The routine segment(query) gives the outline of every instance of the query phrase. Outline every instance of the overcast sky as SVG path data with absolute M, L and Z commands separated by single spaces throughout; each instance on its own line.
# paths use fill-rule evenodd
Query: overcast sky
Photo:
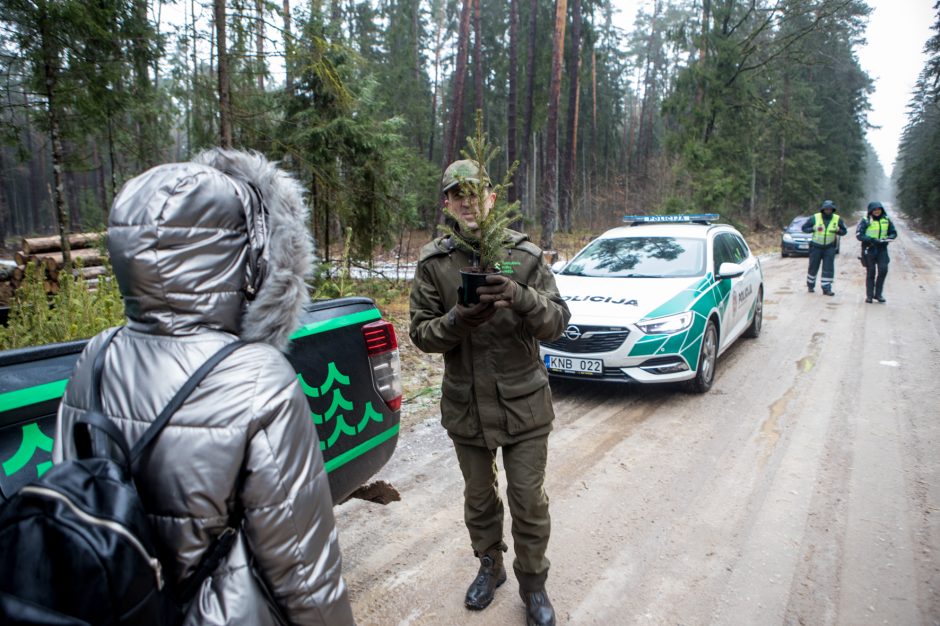
M 859 52 L 860 64 L 874 81 L 875 92 L 870 95 L 871 111 L 869 115 L 869 123 L 880 128 L 868 131 L 869 142 L 873 145 L 886 172 L 890 175 L 896 155 L 899 139 L 907 120 L 907 108 L 916 80 L 926 61 L 926 56 L 923 52 L 924 45 L 931 35 L 931 27 L 936 20 L 932 6 L 935 0 L 867 0 L 873 9 L 866 32 L 867 44 Z
M 880 128 L 868 130 L 868 139 L 873 146 L 886 173 L 890 175 L 896 155 L 899 139 L 907 120 L 906 113 L 915 82 L 926 61 L 922 48 L 931 34 L 931 27 L 936 19 L 932 6 L 935 0 L 867 0 L 869 6 L 873 8 L 866 32 L 867 45 L 858 54 L 860 64 L 873 80 L 875 91 L 870 97 L 869 123 Z M 613 0 L 613 4 L 621 10 L 619 25 L 626 30 L 631 30 L 638 7 L 652 7 L 652 0 Z

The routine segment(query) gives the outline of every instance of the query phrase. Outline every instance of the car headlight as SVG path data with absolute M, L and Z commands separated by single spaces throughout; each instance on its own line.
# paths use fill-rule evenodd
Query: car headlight
M 694 316 L 693 312 L 685 312 L 678 314 L 639 322 L 635 324 L 644 334 L 671 334 L 685 330 L 691 326 Z
M 789 243 L 793 243 L 794 239 L 789 233 L 785 233 L 782 238 L 784 242 Z

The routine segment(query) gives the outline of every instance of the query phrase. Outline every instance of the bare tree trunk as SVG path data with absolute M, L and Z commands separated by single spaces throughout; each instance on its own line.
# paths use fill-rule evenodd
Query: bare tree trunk
M 10 218 L 11 212 L 8 197 L 11 193 L 11 191 L 5 182 L 7 179 L 7 174 L 6 161 L 4 157 L 4 150 L 0 146 L 0 248 L 5 245 L 10 223 Z
M 516 159 L 517 112 L 516 114 L 517 100 L 517 37 L 518 33 L 517 24 L 518 19 L 517 10 L 518 0 L 510 0 L 509 29 L 509 64 L 507 118 L 507 159 L 510 168 Z M 507 198 L 510 203 L 515 202 L 519 196 L 518 186 L 514 183 L 508 190 Z M 513 224 L 513 228 L 519 228 L 520 224 Z
M 110 198 L 108 194 L 106 180 L 104 164 L 102 160 L 97 141 L 91 141 L 92 156 L 96 178 L 96 188 L 98 201 L 102 209 L 104 215 L 107 216 Z
M 593 43 L 591 57 L 592 61 L 591 72 L 592 112 L 592 119 L 590 143 L 588 147 L 588 154 L 590 155 L 591 163 L 590 169 L 588 175 L 589 184 L 588 188 L 593 190 L 594 178 L 597 174 L 597 85 L 596 60 L 596 50 L 593 50 Z
M 708 38 L 710 15 L 711 0 L 703 0 L 702 9 L 701 34 L 701 41 L 699 45 L 699 62 L 703 67 L 708 55 Z M 701 78 L 698 78 L 695 99 L 696 105 L 701 105 L 704 99 L 704 87 Z
M 68 240 L 68 215 L 64 193 L 63 168 L 64 156 L 61 138 L 57 107 L 56 91 L 57 83 L 57 68 L 55 56 L 50 47 L 51 34 L 46 31 L 45 24 L 42 35 L 42 42 L 44 58 L 44 84 L 47 103 L 47 116 L 52 149 L 53 175 L 53 198 L 59 235 L 62 241 L 62 251 L 65 264 L 71 264 L 70 244 Z
M 463 4 L 458 39 L 458 47 L 455 72 L 450 124 L 446 139 L 444 153 L 444 167 L 455 160 L 455 156 L 458 152 L 457 148 L 463 107 L 463 96 L 465 80 L 466 79 L 470 16 L 473 0 L 462 0 Z
M 653 105 L 656 91 L 654 77 L 654 48 L 658 40 L 657 24 L 662 4 L 657 0 L 654 5 L 649 37 L 647 39 L 647 44 L 643 84 L 644 90 L 639 116 L 638 142 L 635 158 L 636 169 L 642 180 L 646 178 L 649 158 L 652 150 L 652 133 Z
M 189 96 L 189 105 L 188 109 L 189 117 L 189 122 L 187 126 L 187 153 L 192 155 L 195 122 L 199 108 L 196 93 L 198 81 L 198 62 L 195 42 L 197 41 L 196 23 L 195 16 L 195 0 L 190 0 L 190 6 L 189 17 L 191 21 L 187 26 L 190 28 L 191 48 L 191 59 L 192 63 Z
M 549 95 L 547 120 L 546 161 L 542 190 L 545 200 L 542 204 L 542 230 L 540 243 L 543 250 L 553 250 L 553 238 L 556 227 L 558 207 L 558 116 L 566 21 L 567 0 L 556 0 L 555 22 L 552 53 L 552 66 Z
M 445 14 L 444 4 L 441 2 L 439 11 L 435 18 L 435 27 L 436 25 L 434 56 L 434 80 L 431 107 L 431 113 L 428 152 L 428 160 L 433 162 L 434 156 L 434 149 L 437 132 L 437 121 L 438 99 L 440 88 L 440 72 L 443 34 L 444 30 Z
M 136 121 L 137 135 L 136 160 L 139 170 L 156 164 L 159 156 L 156 143 L 156 131 L 157 121 L 156 114 L 153 109 L 153 86 L 150 79 L 150 68 L 145 50 L 147 42 L 135 40 L 132 44 L 132 52 L 134 63 L 134 87 L 135 97 L 138 102 L 145 101 L 149 106 L 145 106 L 145 111 Z M 134 6 L 135 20 L 142 23 L 148 20 L 148 0 L 134 0 Z
M 264 15 L 264 0 L 255 0 L 255 6 L 257 15 L 256 24 L 256 42 L 255 40 L 257 58 L 256 65 L 258 69 L 257 84 L 259 91 L 263 92 L 265 85 L 265 66 L 266 62 L 265 58 L 264 43 L 265 26 Z
M 291 17 L 290 0 L 283 0 L 283 23 L 284 35 L 285 57 L 285 83 L 287 95 L 292 97 L 293 93 L 293 47 L 294 43 L 292 33 Z
M 424 69 L 423 68 L 421 58 L 421 51 L 420 30 L 421 26 L 420 17 L 420 6 L 421 0 L 412 0 L 411 11 L 412 20 L 411 27 L 414 35 L 413 40 L 413 46 L 411 51 L 412 57 L 412 72 L 415 85 L 420 85 Z M 418 152 L 424 152 L 424 141 L 420 129 L 415 128 L 414 136 L 417 143 L 417 148 Z
M 577 138 L 578 132 L 581 60 L 580 55 L 581 24 L 582 20 L 580 6 L 581 0 L 573 0 L 572 9 L 571 56 L 568 63 L 568 78 L 569 84 L 567 123 L 567 144 L 561 169 L 562 173 L 560 203 L 560 230 L 570 233 L 572 228 L 572 216 L 574 201 L 574 174 L 577 155 Z
M 484 71 L 482 57 L 482 30 L 481 7 L 481 0 L 473 0 L 474 6 L 474 66 L 475 109 L 482 112 L 484 107 L 484 83 L 483 79 Z
M 73 168 L 68 168 L 64 173 L 64 186 L 66 197 L 66 204 L 68 212 L 68 222 L 70 229 L 74 228 L 80 230 L 82 229 L 80 217 L 79 190 L 80 183 L 77 179 L 76 173 Z M 63 163 L 70 163 L 71 157 L 76 151 L 70 142 L 63 142 Z
M 757 158 L 752 148 L 751 161 L 751 170 L 750 193 L 748 212 L 749 222 L 751 226 L 756 226 L 757 222 L 755 213 L 757 166 Z
M 27 208 L 24 226 L 26 231 L 35 231 L 43 225 L 40 212 L 43 194 L 48 176 L 46 170 L 47 161 L 45 150 L 40 147 L 36 147 L 30 117 L 28 115 L 23 118 L 26 125 L 25 131 L 26 147 L 27 153 L 30 157 L 28 170 L 28 180 L 26 204 Z
M 529 189 L 534 186 L 535 178 L 529 178 L 534 168 L 532 161 L 534 150 L 530 150 L 529 146 L 534 144 L 533 129 L 534 107 L 534 84 L 536 57 L 538 0 L 530 0 L 529 41 L 528 39 L 527 59 L 525 105 L 524 117 L 525 121 L 525 130 L 521 141 L 522 145 L 522 150 L 520 171 L 522 178 L 520 182 L 525 191 L 523 199 L 522 215 L 530 215 L 534 213 L 534 207 L 536 198 L 534 193 L 529 193 Z M 529 185 L 530 179 L 533 184 Z
M 233 145 L 231 110 L 229 69 L 226 47 L 226 19 L 225 0 L 214 0 L 214 19 L 215 23 L 218 71 L 219 114 L 220 128 L 220 143 L 223 148 L 231 149 Z

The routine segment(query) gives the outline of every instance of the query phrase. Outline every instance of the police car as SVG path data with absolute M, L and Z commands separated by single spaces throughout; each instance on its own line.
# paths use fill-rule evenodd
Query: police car
M 699 215 L 628 216 L 623 219 L 631 225 L 611 229 L 588 244 L 571 261 L 554 264 L 557 285 L 573 316 L 560 339 L 541 344 L 541 355 L 550 375 L 570 378 L 647 383 L 686 381 L 692 390 L 702 393 L 711 389 L 719 356 L 740 336 L 757 337 L 762 329 L 763 277 L 759 259 L 753 255 L 741 234 L 733 226 L 712 223 L 720 217 L 714 214 Z

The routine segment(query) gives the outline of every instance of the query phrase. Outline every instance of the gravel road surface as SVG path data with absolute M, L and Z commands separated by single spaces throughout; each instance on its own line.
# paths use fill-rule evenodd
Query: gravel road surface
M 547 482 L 553 526 L 548 587 L 560 624 L 726 624 L 889 625 L 940 624 L 940 253 L 936 241 L 913 233 L 900 221 L 885 291 L 886 304 L 864 303 L 864 271 L 856 257 L 858 245 L 850 236 L 836 260 L 835 298 L 805 292 L 806 258 L 764 257 L 765 299 L 763 334 L 755 340 L 740 339 L 719 361 L 716 383 L 709 394 L 695 396 L 679 388 L 552 382 L 557 419 L 551 438 Z M 336 508 L 346 578 L 358 622 L 363 625 L 524 624 L 524 610 L 512 575 L 486 611 L 465 610 L 462 598 L 477 569 L 462 520 L 462 481 L 451 445 L 441 426 L 433 394 L 412 399 L 404 414 L 398 450 L 377 478 L 390 482 L 402 498 L 385 506 L 356 499 Z M 439 379 L 440 357 L 428 357 L 425 374 Z

